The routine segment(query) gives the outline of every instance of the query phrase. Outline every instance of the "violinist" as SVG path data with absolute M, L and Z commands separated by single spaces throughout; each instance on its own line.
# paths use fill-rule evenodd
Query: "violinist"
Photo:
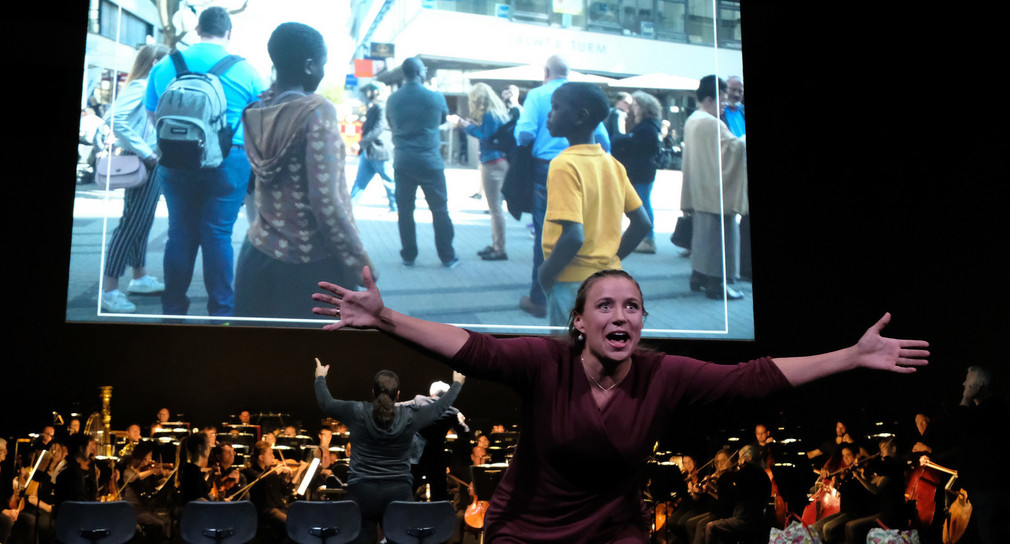
M 236 454 L 233 444 L 222 439 L 210 451 L 208 464 L 211 469 L 211 480 L 214 494 L 220 501 L 235 491 L 246 486 L 247 482 L 246 477 L 235 464 Z
M 679 465 L 687 492 L 681 493 L 674 509 L 666 514 L 665 529 L 680 540 L 686 539 L 686 520 L 704 513 L 694 494 L 689 490 L 697 490 L 699 485 L 699 469 L 694 458 L 689 455 L 681 455 Z
M 98 491 L 97 468 L 94 463 L 92 453 L 92 445 L 96 443 L 91 437 L 80 433 L 76 433 L 66 438 L 68 453 L 65 466 L 56 477 L 54 492 L 54 512 L 58 517 L 59 507 L 65 501 L 98 501 Z
M 732 496 L 733 468 L 731 453 L 728 448 L 723 448 L 715 454 L 713 461 L 715 471 L 701 479 L 691 492 L 704 513 L 684 520 L 685 530 L 689 542 L 696 544 L 704 544 L 706 537 L 706 527 L 709 522 L 726 518 L 732 515 L 734 505 Z
M 249 466 L 244 470 L 244 475 L 248 482 L 249 498 L 259 512 L 259 522 L 256 541 L 279 542 L 285 538 L 288 502 L 292 497 L 293 487 L 303 467 L 298 468 L 297 473 L 276 458 L 270 444 L 265 441 L 259 441 L 254 446 Z
M 874 496 L 856 479 L 854 472 L 865 470 L 859 463 L 859 450 L 851 445 L 843 445 L 841 452 L 842 461 L 845 466 L 835 477 L 833 484 L 840 496 L 839 512 L 828 515 L 815 522 L 812 526 L 812 530 L 816 531 L 826 543 L 838 543 L 843 542 L 845 525 L 848 521 L 871 514 L 874 510 L 875 504 Z
M 169 472 L 163 465 L 153 462 L 154 445 L 151 441 L 136 442 L 131 455 L 126 458 L 120 498 L 133 506 L 137 522 L 145 539 L 150 542 L 159 542 L 169 534 L 170 520 L 157 515 L 151 499 L 159 485 L 161 479 L 167 476 Z
M 878 526 L 878 521 L 891 529 L 907 529 L 908 517 L 905 507 L 905 490 L 904 463 L 897 456 L 896 442 L 892 436 L 879 441 L 880 458 L 872 471 L 865 470 L 852 472 L 856 479 L 864 488 L 875 496 L 876 508 L 869 515 L 853 519 L 845 524 L 845 543 L 865 542 L 867 534 L 871 528 Z
M 748 444 L 739 451 L 736 470 L 732 475 L 731 497 L 733 504 L 732 514 L 727 517 L 709 522 L 706 526 L 706 544 L 731 544 L 741 540 L 748 540 L 758 538 L 768 533 L 769 526 L 764 514 L 765 508 L 771 499 L 771 482 L 760 464 L 756 449 Z
M 179 467 L 179 497 L 181 506 L 193 500 L 211 500 L 212 487 L 209 480 L 210 470 L 208 466 L 209 450 L 207 436 L 201 432 L 188 436 L 184 441 L 184 447 L 188 460 Z

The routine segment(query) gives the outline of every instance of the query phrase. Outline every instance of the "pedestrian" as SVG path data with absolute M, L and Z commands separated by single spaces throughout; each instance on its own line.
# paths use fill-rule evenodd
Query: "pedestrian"
M 392 134 L 394 150 L 393 168 L 396 181 L 396 198 L 398 210 L 398 225 L 401 242 L 401 259 L 404 267 L 413 267 L 418 254 L 414 214 L 417 189 L 421 189 L 432 215 L 436 249 L 443 266 L 452 269 L 460 263 L 453 247 L 454 229 L 448 210 L 448 198 L 441 147 L 440 126 L 446 121 L 448 110 L 444 95 L 423 86 L 427 70 L 421 59 L 412 56 L 402 64 L 404 83 L 388 100 L 386 113 Z
M 141 185 L 124 190 L 123 213 L 111 236 L 105 258 L 101 305 L 103 311 L 115 313 L 135 313 L 136 307 L 119 288 L 119 280 L 127 266 L 131 267 L 133 276 L 126 289 L 127 293 L 149 295 L 161 293 L 165 285 L 147 272 L 146 263 L 147 244 L 161 192 L 161 178 L 156 175 L 158 160 L 154 127 L 142 104 L 147 85 L 147 77 L 155 63 L 169 53 L 169 47 L 159 44 L 148 44 L 138 51 L 124 88 L 111 108 L 112 132 L 116 138 L 115 147 L 140 157 L 148 172 L 147 180 Z
M 505 105 L 498 97 L 490 86 L 484 83 L 477 83 L 470 89 L 469 98 L 470 120 L 453 116 L 466 133 L 479 141 L 480 153 L 480 171 L 484 197 L 486 200 L 491 220 L 492 243 L 477 253 L 482 259 L 492 261 L 507 260 L 505 249 L 505 213 L 503 207 L 502 187 L 509 165 L 506 152 L 496 138 L 501 127 L 507 124 L 510 118 Z
M 360 282 L 360 267 L 372 263 L 360 238 L 353 213 L 345 177 L 345 150 L 334 105 L 325 97 L 315 92 L 324 75 L 327 51 L 323 36 L 312 27 L 294 22 L 281 24 L 271 34 L 267 48 L 275 69 L 276 81 L 267 96 L 246 108 L 242 118 L 246 131 L 246 152 L 254 175 L 257 213 L 240 250 L 235 277 L 236 315 L 255 317 L 310 318 L 312 311 L 305 294 L 313 292 L 319 273 L 340 275 L 349 284 Z

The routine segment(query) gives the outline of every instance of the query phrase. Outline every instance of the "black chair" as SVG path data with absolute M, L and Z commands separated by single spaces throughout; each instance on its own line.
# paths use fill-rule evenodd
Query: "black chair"
M 286 529 L 288 537 L 298 544 L 343 544 L 355 540 L 360 532 L 361 524 L 361 514 L 358 505 L 351 500 L 333 502 L 329 501 L 296 501 L 288 508 Z
M 449 540 L 454 534 L 456 521 L 455 512 L 451 501 L 421 502 L 393 501 L 387 506 L 383 518 L 382 527 L 387 541 L 396 544 L 430 544 L 443 543 Z
M 184 506 L 180 521 L 180 536 L 187 544 L 243 544 L 253 539 L 256 534 L 258 521 L 256 507 L 249 501 L 221 502 L 191 501 Z
M 60 505 L 56 522 L 56 535 L 58 540 L 64 544 L 122 544 L 133 538 L 136 530 L 136 522 L 135 509 L 126 501 L 100 502 L 89 502 L 67 501 Z

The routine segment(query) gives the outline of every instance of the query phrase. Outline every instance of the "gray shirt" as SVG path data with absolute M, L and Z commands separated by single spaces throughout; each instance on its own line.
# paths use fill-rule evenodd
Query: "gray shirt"
M 420 82 L 413 81 L 406 83 L 389 98 L 386 107 L 386 115 L 391 131 L 394 150 L 393 169 L 409 169 L 440 170 L 445 168 L 440 149 L 441 141 L 439 126 L 444 122 L 448 112 L 446 101 L 442 94 L 425 88 Z
M 367 480 L 402 481 L 412 484 L 409 455 L 411 442 L 415 433 L 433 423 L 449 408 L 461 389 L 461 384 L 454 382 L 446 393 L 433 403 L 421 407 L 410 404 L 398 404 L 395 408 L 395 417 L 389 429 L 378 427 L 372 417 L 372 402 L 338 400 L 331 397 L 324 377 L 316 377 L 314 384 L 315 394 L 320 407 L 327 416 L 338 420 L 348 426 L 352 448 L 349 467 L 348 484 Z

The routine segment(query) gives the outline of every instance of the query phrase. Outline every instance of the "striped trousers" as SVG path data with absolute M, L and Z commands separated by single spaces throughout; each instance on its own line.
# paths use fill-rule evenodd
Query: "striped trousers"
M 112 233 L 107 251 L 104 275 L 115 279 L 123 275 L 127 266 L 138 268 L 146 266 L 146 256 L 149 233 L 153 224 L 155 211 L 161 194 L 161 179 L 156 175 L 157 167 L 150 172 L 147 182 L 140 186 L 125 190 L 123 214 L 117 226 Z

